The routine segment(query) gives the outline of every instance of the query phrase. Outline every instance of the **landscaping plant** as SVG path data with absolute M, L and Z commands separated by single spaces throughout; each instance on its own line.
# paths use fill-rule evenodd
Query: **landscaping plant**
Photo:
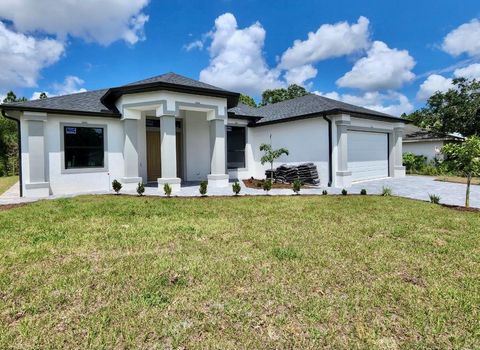
M 302 186 L 302 182 L 298 179 L 294 180 L 294 181 L 292 185 L 292 188 L 295 193 L 296 194 L 298 195 L 300 191 Z
M 164 190 L 165 195 L 168 197 L 170 197 L 172 192 L 172 188 L 171 187 L 168 183 L 165 183 L 163 188 Z
M 235 182 L 232 186 L 232 189 L 235 195 L 237 196 L 240 192 L 241 191 L 241 187 L 239 182 Z
M 143 196 L 143 195 L 145 191 L 145 187 L 143 183 L 144 182 L 139 182 L 137 186 L 137 189 L 136 190 L 139 196 Z
M 327 190 L 323 190 L 322 193 L 322 195 L 328 195 L 328 191 Z
M 273 183 L 273 167 L 274 161 L 280 157 L 284 154 L 289 156 L 289 152 L 286 148 L 282 148 L 275 150 L 274 150 L 271 144 L 271 134 L 270 136 L 270 144 L 265 144 L 265 143 L 260 145 L 260 151 L 264 152 L 264 154 L 261 158 L 260 160 L 262 165 L 266 163 L 270 163 L 271 172 L 271 176 L 270 178 Z
M 434 204 L 439 204 L 440 202 L 440 196 L 435 194 L 429 194 L 430 202 Z
M 366 189 L 362 189 L 360 192 L 361 195 L 367 195 L 367 193 Z
M 270 179 L 266 179 L 263 183 L 263 190 L 267 192 L 267 195 L 270 190 L 271 190 L 272 186 L 272 180 Z
M 392 194 L 392 189 L 389 187 L 387 187 L 383 186 L 382 189 L 382 196 L 391 196 Z
M 341 194 L 345 196 L 349 193 L 347 191 L 346 189 L 342 189 Z
M 200 186 L 199 191 L 202 196 L 206 196 L 207 192 L 207 189 L 208 185 L 206 181 L 202 181 L 200 184 Z
M 116 194 L 118 195 L 122 187 L 122 185 L 119 181 L 118 182 L 115 178 L 112 183 L 112 187 Z
M 446 145 L 442 148 L 442 152 L 445 156 L 445 163 L 453 170 L 459 173 L 467 178 L 466 191 L 465 206 L 469 208 L 470 200 L 470 189 L 472 177 L 480 175 L 480 137 L 476 136 L 473 136 L 466 139 L 463 143 L 457 144 L 451 143 Z

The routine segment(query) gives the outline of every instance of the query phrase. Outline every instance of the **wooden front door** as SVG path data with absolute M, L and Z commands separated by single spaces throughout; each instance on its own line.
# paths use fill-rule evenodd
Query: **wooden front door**
M 160 141 L 160 135 L 159 131 L 147 131 L 147 175 L 148 181 L 157 181 L 157 179 L 161 177 L 161 164 Z

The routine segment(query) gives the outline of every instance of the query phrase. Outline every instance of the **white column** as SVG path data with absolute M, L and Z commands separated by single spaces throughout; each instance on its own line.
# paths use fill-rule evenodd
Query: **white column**
M 404 177 L 406 173 L 406 169 L 403 165 L 403 125 L 394 127 L 393 134 L 393 148 L 394 146 L 393 155 L 394 155 L 393 159 L 394 163 L 393 170 L 393 174 L 390 174 L 394 177 Z
M 124 145 L 123 149 L 124 163 L 124 176 L 120 179 L 126 191 L 135 191 L 138 183 L 143 181 L 139 174 L 138 129 L 141 118 L 141 111 L 137 110 L 126 109 L 123 116 L 124 130 Z
M 177 177 L 177 172 L 176 141 L 176 136 L 175 115 L 159 115 L 160 123 L 161 153 L 161 178 L 158 179 L 158 186 L 160 191 L 163 192 L 163 187 L 167 182 L 171 187 L 173 192 L 180 190 L 181 183 L 181 179 Z
M 335 176 L 335 186 L 341 188 L 346 188 L 351 186 L 351 182 L 352 174 L 348 167 L 348 128 L 351 124 L 349 115 L 342 115 L 337 117 L 335 122 L 337 131 L 337 142 L 336 146 L 337 150 L 337 168 Z
M 223 119 L 209 119 L 210 138 L 211 168 L 211 172 L 208 176 L 208 182 L 211 187 L 228 187 L 228 176 L 226 173 L 226 136 L 225 123 Z
M 48 116 L 44 113 L 37 113 L 25 112 L 21 121 L 27 123 L 28 165 L 28 179 L 25 183 L 24 188 L 24 197 L 48 197 L 50 193 L 50 187 L 47 178 L 48 162 L 47 164 L 45 137 L 45 124 Z

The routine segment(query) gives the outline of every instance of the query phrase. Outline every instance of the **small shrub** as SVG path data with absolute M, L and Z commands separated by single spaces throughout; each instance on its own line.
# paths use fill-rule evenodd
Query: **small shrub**
M 387 187 L 383 186 L 382 189 L 382 196 L 391 196 L 392 194 L 392 189 L 389 187 Z
M 168 197 L 170 197 L 172 192 L 172 188 L 171 187 L 168 183 L 165 183 L 163 188 L 164 190 L 165 195 Z
M 267 194 L 269 190 L 270 191 L 272 187 L 272 183 L 271 179 L 266 179 L 263 183 L 263 190 L 267 192 Z
M 115 178 L 112 183 L 112 187 L 116 194 L 120 194 L 119 193 L 122 187 L 122 184 L 118 181 Z
M 236 196 L 240 193 L 241 189 L 241 187 L 239 183 L 240 182 L 236 182 L 232 185 L 232 189 L 234 193 Z
M 136 189 L 137 193 L 139 196 L 143 196 L 143 195 L 145 191 L 145 187 L 143 183 L 144 182 L 139 182 Z
M 341 194 L 345 196 L 349 193 L 347 191 L 346 189 L 342 189 Z
M 202 181 L 200 184 L 199 191 L 202 196 L 206 196 L 207 192 L 208 184 L 206 181 Z
M 298 179 L 296 179 L 292 184 L 292 188 L 295 193 L 296 194 L 298 195 L 300 191 L 302 186 L 302 182 Z
M 366 189 L 362 189 L 360 192 L 361 195 L 367 195 L 367 193 Z
M 429 194 L 430 202 L 434 204 L 439 204 L 440 202 L 440 196 L 435 194 Z
M 322 193 L 322 195 L 328 195 L 328 191 L 327 190 L 323 190 Z

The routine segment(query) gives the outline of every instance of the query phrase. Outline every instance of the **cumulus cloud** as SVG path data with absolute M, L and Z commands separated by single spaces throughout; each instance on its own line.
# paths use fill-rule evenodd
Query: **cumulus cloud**
M 403 113 L 409 113 L 413 111 L 414 107 L 407 97 L 400 93 L 393 91 L 389 91 L 385 93 L 375 92 L 366 92 L 360 95 L 340 94 L 337 92 L 323 93 L 315 91 L 316 94 L 329 98 L 370 109 L 392 115 L 399 116 Z
M 103 45 L 107 45 L 117 40 L 123 40 L 129 44 L 133 44 L 144 39 L 144 26 L 149 17 L 142 12 L 143 8 L 148 4 L 149 0 L 102 0 L 101 4 L 96 0 L 77 0 L 69 1 L 47 0 L 2 0 L 0 4 L 0 17 L 12 21 L 17 31 L 24 32 L 40 32 L 58 36 L 62 40 L 69 35 L 80 38 L 88 42 L 95 42 Z
M 443 50 L 451 55 L 456 56 L 460 55 L 465 53 L 471 56 L 476 56 L 480 55 L 480 22 L 478 19 L 474 19 L 469 22 L 461 25 L 446 35 L 443 41 L 442 46 Z
M 84 83 L 83 80 L 76 76 L 67 76 L 62 83 L 57 83 L 53 84 L 54 93 L 52 93 L 45 91 L 48 97 L 78 93 L 87 91 L 85 88 L 81 87 Z M 34 92 L 31 98 L 32 100 L 39 99 L 42 92 L 38 91 Z
M 331 58 L 348 55 L 360 50 L 368 48 L 369 44 L 369 20 L 363 16 L 358 19 L 357 23 L 351 25 L 347 22 L 341 22 L 334 24 L 322 24 L 317 31 L 308 33 L 308 37 L 305 41 L 295 40 L 292 47 L 288 48 L 281 57 L 279 67 L 283 69 L 289 69 Z
M 391 89 L 397 89 L 403 86 L 403 84 L 412 80 L 415 76 L 412 70 L 416 63 L 412 56 L 405 50 L 391 49 L 384 43 L 380 41 L 375 41 L 367 53 L 367 56 L 360 59 L 355 63 L 352 69 L 336 81 L 339 87 L 346 87 L 357 88 L 368 91 Z
M 452 83 L 452 79 L 443 77 L 445 76 L 435 74 L 431 74 L 433 75 L 428 76 L 426 80 L 421 84 L 418 92 L 416 97 L 420 100 L 426 100 L 436 92 L 444 92 L 453 87 Z
M 200 80 L 204 82 L 219 86 L 228 89 L 240 91 L 249 94 L 257 95 L 266 89 L 281 87 L 285 84 L 279 79 L 280 71 L 268 67 L 262 52 L 266 33 L 261 24 L 257 22 L 243 29 L 239 29 L 235 17 L 229 12 L 218 17 L 215 21 L 215 26 L 211 34 L 212 41 L 208 49 L 210 54 L 210 65 L 200 72 Z
M 191 51 L 195 49 L 202 50 L 204 46 L 204 43 L 200 40 L 196 40 L 184 45 L 184 48 L 187 52 Z
M 287 71 L 284 75 L 285 80 L 288 85 L 293 84 L 303 85 L 307 81 L 317 76 L 317 69 L 308 63 L 307 65 L 299 66 L 300 67 L 295 67 Z
M 34 87 L 39 76 L 41 69 L 51 65 L 58 61 L 64 52 L 64 44 L 57 40 L 48 38 L 42 39 L 38 39 L 34 37 L 12 31 L 0 21 L 0 89 L 10 89 L 15 86 L 26 87 Z
M 480 78 L 480 64 L 476 63 L 477 64 L 472 64 L 468 66 L 463 68 L 459 68 L 454 71 L 454 76 L 457 77 L 463 77 L 469 79 L 475 79 L 479 80 Z

